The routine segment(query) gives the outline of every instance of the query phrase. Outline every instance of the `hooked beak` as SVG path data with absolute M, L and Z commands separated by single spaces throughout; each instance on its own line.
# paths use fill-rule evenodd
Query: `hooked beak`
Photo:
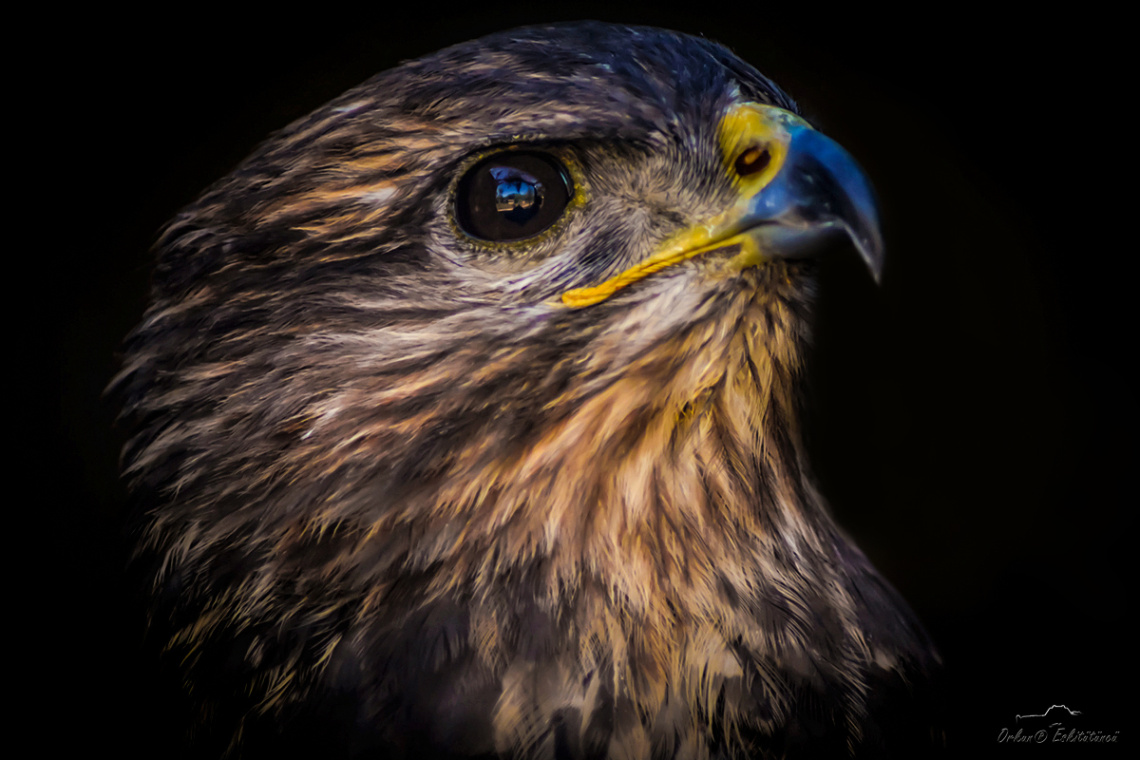
M 648 259 L 597 286 L 568 291 L 562 295 L 563 303 L 574 308 L 596 304 L 629 284 L 673 264 L 713 250 L 739 244 L 741 251 L 732 261 L 740 268 L 759 265 L 769 260 L 809 256 L 823 249 L 829 241 L 846 236 L 851 240 L 878 282 L 883 262 L 883 245 L 873 188 L 852 156 L 834 141 L 810 127 L 802 118 L 785 110 L 757 103 L 742 103 L 728 110 L 720 125 L 720 142 L 725 165 L 737 190 L 737 200 L 726 211 L 671 238 Z

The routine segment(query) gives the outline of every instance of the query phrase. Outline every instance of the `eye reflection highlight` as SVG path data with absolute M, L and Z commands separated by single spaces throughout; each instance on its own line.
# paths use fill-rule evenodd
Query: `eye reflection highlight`
M 542 203 L 543 189 L 542 184 L 538 179 L 523 171 L 508 167 L 495 167 L 489 171 L 496 183 L 495 194 L 496 210 L 505 215 L 507 219 L 517 224 L 523 224 L 537 213 Z

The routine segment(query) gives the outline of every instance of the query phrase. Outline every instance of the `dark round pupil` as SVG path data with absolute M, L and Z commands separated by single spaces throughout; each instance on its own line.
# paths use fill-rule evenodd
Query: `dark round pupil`
M 569 203 L 572 192 L 566 169 L 555 157 L 545 153 L 511 150 L 493 155 L 472 167 L 461 179 L 457 187 L 455 211 L 458 224 L 463 231 L 475 238 L 490 241 L 508 242 L 532 237 L 547 229 L 557 221 Z

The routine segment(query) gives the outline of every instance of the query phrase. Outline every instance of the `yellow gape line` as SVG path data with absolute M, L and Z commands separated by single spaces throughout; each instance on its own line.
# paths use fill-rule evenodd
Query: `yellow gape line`
M 562 301 L 567 307 L 576 308 L 590 306 L 605 300 L 619 290 L 645 277 L 674 264 L 712 250 L 739 243 L 746 245 L 753 242 L 747 235 L 738 235 L 730 239 L 718 240 L 697 248 L 692 247 L 695 230 L 688 230 L 675 243 L 666 247 L 645 261 L 596 286 L 569 290 L 562 294 Z
M 564 305 L 573 308 L 587 307 L 605 300 L 621 289 L 643 278 L 672 265 L 707 252 L 739 244 L 743 251 L 732 260 L 742 268 L 762 263 L 765 258 L 751 235 L 747 234 L 745 222 L 752 198 L 775 178 L 784 164 L 790 140 L 789 125 L 803 122 L 798 116 L 776 107 L 752 103 L 734 105 L 721 120 L 718 131 L 724 168 L 737 191 L 737 200 L 730 208 L 708 220 L 669 238 L 658 251 L 642 262 L 595 286 L 573 289 L 562 293 L 561 300 Z

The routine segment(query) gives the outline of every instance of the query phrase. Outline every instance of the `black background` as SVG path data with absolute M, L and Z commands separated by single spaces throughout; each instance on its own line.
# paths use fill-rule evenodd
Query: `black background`
M 28 199 L 40 236 L 28 255 L 47 300 L 37 308 L 55 318 L 53 392 L 58 424 L 48 456 L 36 456 L 37 518 L 52 547 L 28 578 L 49 580 L 32 637 L 48 648 L 31 705 L 47 721 L 42 746 L 138 757 L 171 757 L 168 698 L 138 652 L 139 624 L 124 577 L 114 409 L 99 396 L 116 368 L 118 344 L 145 308 L 149 246 L 160 225 L 273 131 L 383 68 L 481 34 L 525 23 L 588 18 L 663 26 L 719 39 L 780 84 L 813 120 L 860 159 L 880 193 L 889 257 L 882 286 L 877 289 L 852 255 L 825 262 L 808 437 L 818 474 L 841 522 L 922 617 L 947 661 L 952 708 L 951 745 L 961 757 L 1119 754 L 1110 746 L 998 746 L 1001 728 L 1017 729 L 1015 717 L 1062 703 L 1082 712 L 1081 724 L 1135 744 L 1132 635 L 1131 541 L 1123 516 L 1133 511 L 1136 415 L 1132 286 L 1136 212 L 1126 83 L 1118 19 L 1100 17 L 1091 5 L 1059 15 L 1005 14 L 985 5 L 890 12 L 764 3 L 701 3 L 671 12 L 636 3 L 474 3 L 360 11 L 328 4 L 267 16 L 182 7 L 157 17 L 73 16 L 38 48 L 30 97 L 14 110 L 31 135 L 26 149 L 40 183 Z

